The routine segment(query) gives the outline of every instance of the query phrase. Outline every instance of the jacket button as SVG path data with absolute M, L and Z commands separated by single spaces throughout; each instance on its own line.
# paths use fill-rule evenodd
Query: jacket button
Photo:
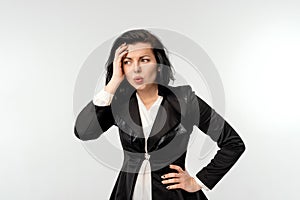
M 150 155 L 147 153 L 145 153 L 145 159 L 148 160 L 150 159 Z

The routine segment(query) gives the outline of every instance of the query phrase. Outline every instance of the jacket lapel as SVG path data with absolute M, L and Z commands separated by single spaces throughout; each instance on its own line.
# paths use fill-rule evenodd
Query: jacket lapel
M 115 106 L 113 106 L 116 110 L 114 117 L 117 118 L 116 122 L 117 124 L 123 131 L 132 136 L 141 138 L 144 137 L 142 126 L 142 124 L 139 111 L 137 99 L 135 95 L 135 90 L 128 99 L 123 98 L 121 102 L 119 98 L 119 101 L 115 102 Z M 125 127 L 130 127 L 128 128 L 132 130 L 126 130 L 129 129 Z M 122 129 L 124 126 L 124 130 Z
M 159 108 L 158 112 L 151 130 L 149 138 L 147 142 L 147 147 L 149 152 L 153 151 L 157 147 L 157 143 L 162 137 L 164 135 L 180 123 L 181 119 L 180 106 L 178 100 L 174 94 L 168 88 L 164 87 L 160 86 L 162 87 L 159 87 L 159 96 L 163 96 L 163 100 Z
M 160 139 L 160 138 L 167 133 L 173 128 L 180 123 L 181 118 L 180 107 L 179 101 L 171 90 L 164 86 L 158 85 L 158 95 L 162 96 L 163 98 L 150 133 L 149 137 L 147 141 L 147 150 L 150 152 L 155 150 L 156 144 Z M 136 94 L 135 95 L 136 91 L 134 91 L 128 100 L 122 101 L 122 103 L 116 103 L 118 110 L 116 113 L 117 117 L 115 116 L 118 125 L 126 123 L 131 130 L 122 130 L 135 137 L 142 138 L 144 139 L 144 135 L 139 110 Z M 142 142 L 141 150 L 144 150 L 144 142 Z M 123 126 L 122 125 L 121 130 Z

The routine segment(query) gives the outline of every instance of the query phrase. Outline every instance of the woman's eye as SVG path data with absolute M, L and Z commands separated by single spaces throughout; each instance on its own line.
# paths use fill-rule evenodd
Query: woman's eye
M 142 59 L 142 62 L 149 62 L 151 60 L 147 59 Z
M 123 64 L 129 64 L 129 61 L 124 61 Z

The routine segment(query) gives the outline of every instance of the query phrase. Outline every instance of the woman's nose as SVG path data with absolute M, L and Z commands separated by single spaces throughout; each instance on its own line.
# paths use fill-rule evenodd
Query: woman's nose
M 133 68 L 135 73 L 136 71 L 136 73 L 141 71 L 141 66 L 140 68 L 139 63 L 135 62 L 134 63 L 134 67 Z

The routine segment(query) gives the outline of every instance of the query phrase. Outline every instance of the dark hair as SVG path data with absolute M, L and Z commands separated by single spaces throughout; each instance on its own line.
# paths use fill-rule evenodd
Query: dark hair
M 147 30 L 143 29 L 137 29 L 131 30 L 125 32 L 116 39 L 113 44 L 110 53 L 109 57 L 106 63 L 106 71 L 107 69 L 106 78 L 106 86 L 111 79 L 113 74 L 113 62 L 115 54 L 116 49 L 122 44 L 126 41 L 126 44 L 134 44 L 140 42 L 146 43 L 150 43 L 157 63 L 157 66 L 161 68 L 157 73 L 156 81 L 158 84 L 167 85 L 169 84 L 170 80 L 174 81 L 175 79 L 173 73 L 173 67 L 170 62 L 167 54 L 167 50 L 158 38 Z M 123 81 L 119 87 L 123 87 L 130 86 L 128 82 L 125 77 Z

